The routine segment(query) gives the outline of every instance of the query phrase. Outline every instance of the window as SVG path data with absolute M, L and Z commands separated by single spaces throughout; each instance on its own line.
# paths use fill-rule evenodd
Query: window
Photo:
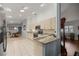
M 74 26 L 69 26 L 69 32 L 72 33 L 74 32 L 73 27 Z
M 65 33 L 68 33 L 68 26 L 65 26 Z
M 74 29 L 72 25 L 68 26 L 65 26 L 65 33 L 73 33 L 74 31 Z

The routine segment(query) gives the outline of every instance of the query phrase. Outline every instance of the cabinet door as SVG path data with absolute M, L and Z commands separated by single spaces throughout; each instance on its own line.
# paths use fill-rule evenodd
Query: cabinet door
M 55 18 L 51 18 L 50 21 L 50 29 L 55 29 L 56 27 L 56 19 Z
M 45 29 L 50 29 L 50 19 L 47 19 L 45 22 L 44 27 L 45 25 Z
M 42 30 L 43 29 L 55 29 L 56 27 L 56 19 L 55 18 L 51 18 L 40 22 Z
M 56 56 L 60 55 L 60 41 L 58 40 L 56 40 L 54 41 L 44 45 L 44 52 L 45 54 L 43 55 L 48 56 Z

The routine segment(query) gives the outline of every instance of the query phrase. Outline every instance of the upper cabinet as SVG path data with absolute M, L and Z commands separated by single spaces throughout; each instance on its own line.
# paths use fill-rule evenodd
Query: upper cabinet
M 39 25 L 41 25 L 42 30 L 43 29 L 50 30 L 54 30 L 56 27 L 56 19 L 53 17 L 50 18 L 42 21 L 41 21 Z

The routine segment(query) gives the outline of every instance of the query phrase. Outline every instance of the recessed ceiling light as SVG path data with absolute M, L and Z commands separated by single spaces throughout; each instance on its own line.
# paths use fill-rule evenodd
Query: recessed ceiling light
M 13 11 L 9 8 L 5 8 L 5 10 L 10 12 Z
M 14 30 L 17 30 L 17 27 L 14 27 Z
M 24 10 L 20 10 L 20 12 L 24 12 Z
M 44 7 L 45 5 L 45 3 L 44 3 L 40 5 L 40 7 Z
M 30 8 L 28 7 L 24 7 L 25 8 L 22 8 L 26 10 Z

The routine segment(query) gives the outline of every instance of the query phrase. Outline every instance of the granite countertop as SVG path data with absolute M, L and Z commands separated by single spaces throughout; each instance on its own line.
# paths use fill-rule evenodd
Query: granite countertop
M 55 34 L 49 33 L 47 33 L 39 34 L 38 37 L 34 38 L 33 35 L 34 32 L 32 31 L 27 32 L 29 35 L 28 34 L 29 38 L 29 39 L 34 40 L 35 40 L 44 44 L 48 43 L 52 41 L 56 40 Z
M 33 38 L 33 40 L 37 40 L 38 41 L 45 44 L 50 42 L 56 40 L 56 37 L 53 36 L 53 34 L 45 34 L 47 35 L 44 34 L 42 35 L 37 36 L 39 37 Z

